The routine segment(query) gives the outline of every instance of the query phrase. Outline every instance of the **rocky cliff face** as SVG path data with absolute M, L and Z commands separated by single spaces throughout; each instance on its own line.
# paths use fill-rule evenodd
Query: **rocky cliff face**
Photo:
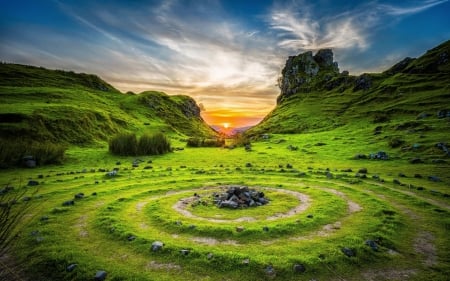
M 286 64 L 282 71 L 282 76 L 279 82 L 279 85 L 281 89 L 281 93 L 277 100 L 279 104 L 286 98 L 298 92 L 306 92 L 310 91 L 313 80 L 322 79 L 328 80 L 340 73 L 339 72 L 338 63 L 333 61 L 333 53 L 331 49 L 323 49 L 318 51 L 315 55 L 310 51 L 294 56 L 290 56 L 286 62 Z

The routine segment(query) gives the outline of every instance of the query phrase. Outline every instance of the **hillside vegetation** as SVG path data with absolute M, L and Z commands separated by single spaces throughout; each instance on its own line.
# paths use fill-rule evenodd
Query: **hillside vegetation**
M 247 132 L 248 136 L 258 137 L 266 133 L 306 133 L 327 132 L 332 136 L 334 131 L 344 139 L 356 131 L 366 142 L 378 143 L 380 148 L 387 149 L 395 148 L 397 153 L 405 153 L 412 158 L 416 152 L 438 157 L 443 155 L 442 150 L 435 146 L 439 143 L 449 143 L 450 115 L 450 42 L 449 40 L 416 59 L 407 58 L 382 73 L 366 74 L 351 76 L 346 70 L 340 73 L 331 50 L 321 50 L 314 56 L 309 52 L 288 58 L 280 80 L 281 93 L 276 108 L 258 125 Z M 342 136 L 342 131 L 348 132 Z
M 97 76 L 93 75 L 40 68 L 15 64 L 0 64 L 0 141 L 12 142 L 16 141 L 61 143 L 83 145 L 106 141 L 114 134 L 125 131 L 143 133 L 144 131 L 157 132 L 161 131 L 176 136 L 193 136 L 210 137 L 215 134 L 200 117 L 200 109 L 192 98 L 185 96 L 169 96 L 163 93 L 150 91 L 137 95 L 132 93 L 123 94 Z

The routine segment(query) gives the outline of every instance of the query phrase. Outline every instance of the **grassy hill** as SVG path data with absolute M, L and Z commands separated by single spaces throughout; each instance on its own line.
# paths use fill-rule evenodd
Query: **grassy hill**
M 64 143 L 82 145 L 109 140 L 111 135 L 123 131 L 128 131 L 140 133 L 144 131 L 162 131 L 172 135 L 189 136 L 211 136 L 215 134 L 200 117 L 200 111 L 194 100 L 186 96 L 171 96 L 158 92 L 145 92 L 138 95 L 131 93 L 123 94 L 97 76 L 93 75 L 55 70 L 49 70 L 42 68 L 13 64 L 0 64 L 0 97 L 2 101 L 0 107 L 0 129 L 1 141 L 13 141 L 17 139 L 38 142 Z
M 416 59 L 407 58 L 383 73 L 365 74 L 357 77 L 349 75 L 345 71 L 341 73 L 332 67 L 323 67 L 315 74 L 317 67 L 314 60 L 306 71 L 295 71 L 305 66 L 304 54 L 289 59 L 283 72 L 282 92 L 278 99 L 278 105 L 261 123 L 247 132 L 249 136 L 258 137 L 266 133 L 304 134 L 322 132 L 327 132 L 331 135 L 348 138 L 358 135 L 364 143 L 377 143 L 381 149 L 392 149 L 396 152 L 411 157 L 424 154 L 437 157 L 443 156 L 442 151 L 436 147 L 437 143 L 450 143 L 450 123 L 448 118 L 450 110 L 450 42 L 449 40 Z

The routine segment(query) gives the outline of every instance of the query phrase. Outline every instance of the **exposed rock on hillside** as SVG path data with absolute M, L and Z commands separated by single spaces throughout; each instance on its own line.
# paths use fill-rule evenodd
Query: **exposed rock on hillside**
M 278 99 L 278 104 L 284 99 L 300 91 L 308 92 L 310 90 L 306 86 L 311 83 L 315 77 L 322 76 L 323 80 L 328 80 L 339 73 L 338 63 L 333 61 L 333 53 L 331 49 L 323 49 L 318 51 L 315 55 L 310 51 L 294 56 L 289 57 L 283 70 L 282 71 L 282 76 L 280 82 L 281 93 Z

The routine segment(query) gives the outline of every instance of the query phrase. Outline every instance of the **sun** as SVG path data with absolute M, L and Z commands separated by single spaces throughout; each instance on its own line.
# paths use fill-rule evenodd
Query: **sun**
M 230 127 L 230 123 L 223 123 L 223 127 L 226 129 L 228 129 Z

